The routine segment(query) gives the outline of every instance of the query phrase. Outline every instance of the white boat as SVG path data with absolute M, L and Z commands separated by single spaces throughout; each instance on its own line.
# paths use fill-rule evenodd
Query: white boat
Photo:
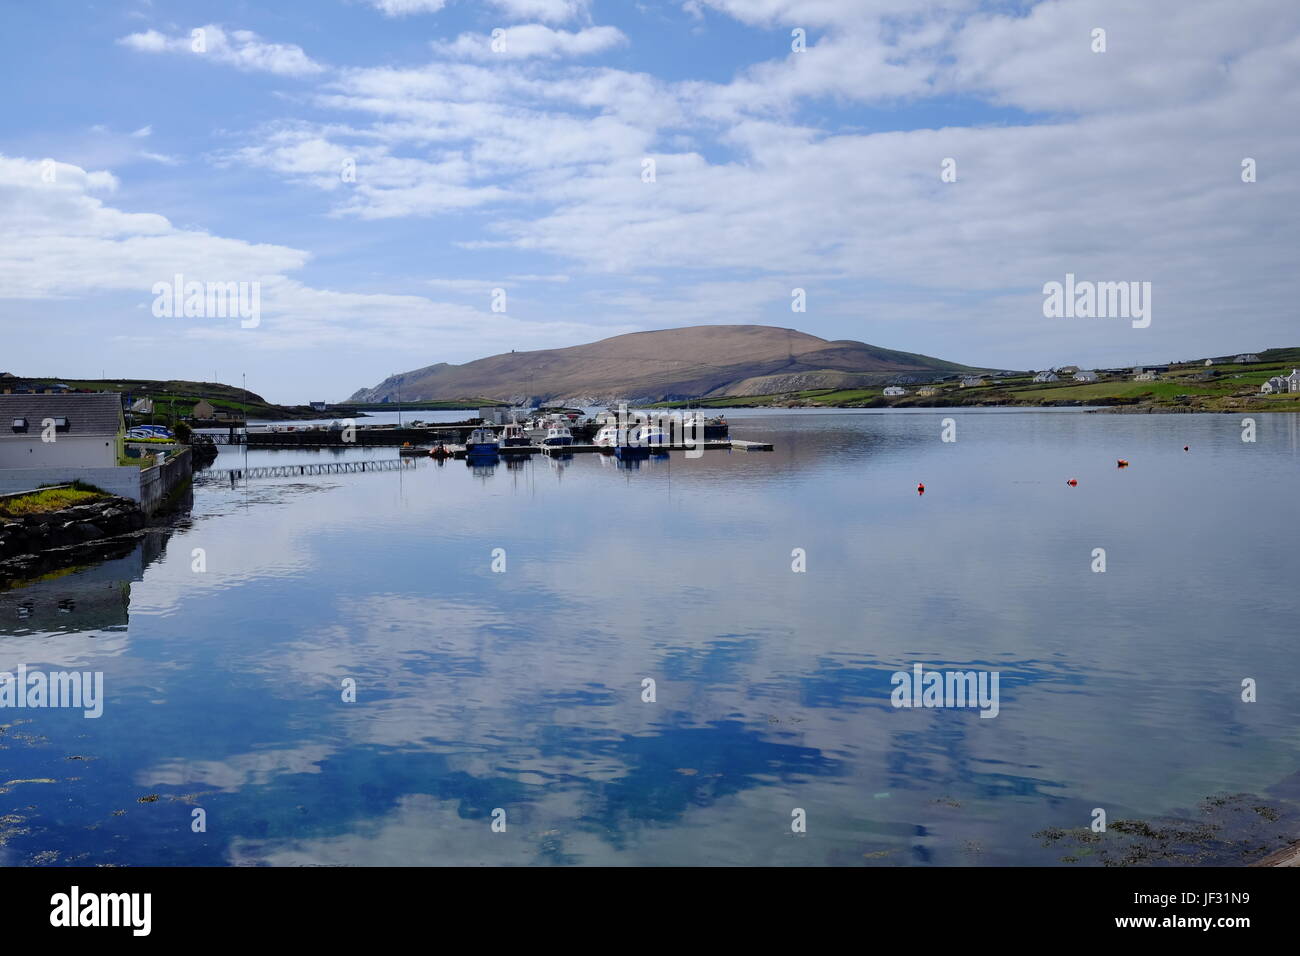
M 512 422 L 503 426 L 499 436 L 501 446 L 507 448 L 532 445 L 532 440 L 520 424 Z
M 607 447 L 614 447 L 627 444 L 629 432 L 635 429 L 620 428 L 616 425 L 606 425 L 599 429 L 593 441 L 596 446 Z
M 632 430 L 630 444 L 645 447 L 658 446 L 668 444 L 668 436 L 661 427 L 651 424 L 643 424 Z
M 545 434 L 542 438 L 540 444 L 547 446 L 565 446 L 573 444 L 572 433 L 567 425 L 553 422 L 547 426 Z
M 495 433 L 490 429 L 478 428 L 471 431 L 466 441 L 466 455 L 479 456 L 497 455 L 499 451 L 499 443 Z

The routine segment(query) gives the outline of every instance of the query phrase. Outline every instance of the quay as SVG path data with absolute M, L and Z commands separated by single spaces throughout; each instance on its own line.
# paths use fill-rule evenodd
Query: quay
M 463 445 L 474 429 L 483 428 L 499 432 L 502 426 L 470 421 L 452 424 L 423 426 L 419 427 L 383 425 L 370 426 L 360 425 L 346 431 L 350 440 L 344 440 L 345 430 L 314 426 L 309 428 L 281 427 L 273 431 L 231 427 L 224 431 L 203 433 L 216 445 L 246 445 L 251 448 L 280 449 L 336 448 L 343 447 Z M 763 449 L 761 443 L 731 441 L 724 424 L 717 433 L 709 435 L 715 426 L 706 426 L 702 446 L 707 448 L 747 447 L 751 450 L 770 450 L 770 445 Z M 594 422 L 583 422 L 570 425 L 576 446 L 595 437 L 598 427 Z
M 498 453 L 499 457 L 545 454 L 614 453 L 613 446 L 576 443 L 568 445 L 534 445 L 501 447 Z M 704 451 L 736 450 L 753 451 L 773 451 L 773 444 L 735 439 L 700 442 L 693 448 Z M 631 447 L 650 453 L 692 450 L 692 446 L 680 443 Z M 428 457 L 433 445 L 404 447 L 399 450 L 402 456 Z M 466 449 L 463 444 L 447 442 L 445 446 L 454 458 L 466 457 Z

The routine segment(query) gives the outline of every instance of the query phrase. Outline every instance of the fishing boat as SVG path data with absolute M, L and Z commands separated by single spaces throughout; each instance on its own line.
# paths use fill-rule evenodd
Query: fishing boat
M 644 424 L 633 429 L 629 444 L 645 447 L 660 446 L 668 444 L 668 436 L 662 428 L 653 424 Z
M 480 457 L 498 455 L 500 446 L 496 435 L 491 429 L 483 428 L 475 428 L 469 435 L 466 441 L 466 455 Z
M 521 425 L 514 421 L 503 426 L 499 436 L 500 446 L 505 450 L 518 447 L 524 447 L 532 445 L 532 440 Z
M 545 434 L 540 441 L 543 446 L 566 446 L 574 444 L 572 434 L 567 425 L 553 421 L 547 425 Z
M 628 444 L 628 434 L 633 429 L 621 428 L 615 424 L 603 425 L 597 432 L 593 440 L 594 445 L 602 447 L 615 447 Z

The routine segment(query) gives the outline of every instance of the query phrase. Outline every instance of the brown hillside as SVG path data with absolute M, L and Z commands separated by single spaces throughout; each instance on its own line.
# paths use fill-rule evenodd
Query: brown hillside
M 373 388 L 362 388 L 349 399 L 360 403 L 398 399 L 409 401 L 489 396 L 508 401 L 612 400 L 659 401 L 701 397 L 755 377 L 820 372 L 876 373 L 882 380 L 895 375 L 908 374 L 928 377 L 967 369 L 963 366 L 922 355 L 894 351 L 846 340 L 832 342 L 796 330 L 754 325 L 712 325 L 626 334 L 575 347 L 501 354 L 460 365 L 440 364 L 393 376 Z

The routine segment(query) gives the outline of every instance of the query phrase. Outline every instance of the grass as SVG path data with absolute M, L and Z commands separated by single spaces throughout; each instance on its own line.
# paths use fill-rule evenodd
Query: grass
M 12 518 L 55 512 L 75 505 L 87 503 L 107 496 L 104 492 L 84 490 L 75 488 L 49 489 L 10 499 L 0 499 L 0 516 Z
M 1300 411 L 1300 394 L 1262 395 L 1258 386 L 1275 375 L 1284 375 L 1300 365 L 1300 349 L 1279 349 L 1261 353 L 1262 363 L 1238 364 L 1224 361 L 1211 367 L 1217 376 L 1207 380 L 1198 379 L 1207 369 L 1199 364 L 1172 369 L 1153 381 L 1133 381 L 1131 375 L 1109 377 L 1095 383 L 1083 384 L 1067 380 L 1053 383 L 1033 383 L 1030 375 L 1017 375 L 977 387 L 959 388 L 956 383 L 939 384 L 936 396 L 917 395 L 918 385 L 909 385 L 905 396 L 885 398 L 881 389 L 821 389 L 787 393 L 658 403 L 657 408 L 701 407 L 714 409 L 800 405 L 832 407 L 954 407 L 978 405 L 1052 405 L 1066 402 L 1096 405 L 1183 406 L 1202 411 Z

